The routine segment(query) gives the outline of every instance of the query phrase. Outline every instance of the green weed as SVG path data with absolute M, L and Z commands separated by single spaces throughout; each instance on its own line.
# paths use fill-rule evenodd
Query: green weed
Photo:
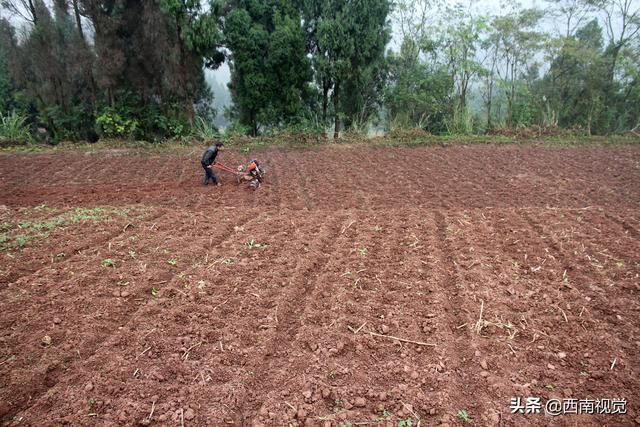
M 115 262 L 113 259 L 107 258 L 109 259 L 104 259 L 102 262 L 102 266 L 107 267 L 115 267 Z
M 32 142 L 32 138 L 29 131 L 29 126 L 27 122 L 27 116 L 22 115 L 14 111 L 10 113 L 4 114 L 0 113 L 0 140 L 5 141 L 10 141 L 25 144 Z
M 22 235 L 19 235 L 15 236 L 15 241 L 17 245 L 21 247 L 25 245 L 31 241 L 31 237 L 30 236 Z
M 463 409 L 464 410 L 459 410 L 456 415 L 463 423 L 466 423 L 470 421 L 470 419 L 469 415 L 467 411 Z
M 192 133 L 195 137 L 206 141 L 209 140 L 220 138 L 220 134 L 215 126 L 201 117 L 197 117 L 195 121 Z
M 246 245 L 249 249 L 265 247 L 266 245 L 257 242 L 253 239 L 250 240 L 246 242 L 245 243 L 245 247 Z

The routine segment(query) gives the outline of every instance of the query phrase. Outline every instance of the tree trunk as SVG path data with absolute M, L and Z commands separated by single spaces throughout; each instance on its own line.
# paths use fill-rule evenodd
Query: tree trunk
M 615 70 L 621 46 L 622 45 L 618 44 L 613 48 L 613 50 L 611 54 L 611 62 L 609 72 L 609 81 L 613 83 L 614 81 L 615 74 Z
M 188 87 L 187 66 L 186 62 L 184 44 L 181 36 L 182 30 L 178 17 L 176 17 L 176 24 L 177 40 L 179 48 L 179 58 L 181 73 L 181 84 L 184 98 L 187 105 L 186 105 L 188 121 L 190 126 L 193 126 L 194 113 L 193 108 L 193 103 L 190 96 Z
M 490 85 L 489 83 L 489 88 L 487 100 L 487 129 L 491 130 L 492 126 L 492 118 L 491 114 L 492 104 L 492 97 L 493 81 L 491 81 Z
M 467 90 L 468 82 L 465 77 L 461 85 L 460 99 L 459 103 L 460 111 L 465 111 L 466 107 L 466 94 Z
M 188 121 L 190 126 L 193 126 L 195 112 L 194 111 L 193 105 L 193 101 L 189 100 L 187 100 L 186 111 L 187 109 L 187 115 Z
M 322 113 L 322 121 L 323 125 L 326 124 L 327 113 L 328 105 L 328 92 L 330 88 L 330 83 L 328 80 L 324 80 L 323 83 L 323 92 Z
M 35 26 L 36 25 L 38 24 L 38 17 L 36 11 L 35 6 L 32 0 L 29 0 L 28 3 L 29 8 L 33 18 L 33 22 Z
M 508 108 L 507 119 L 508 127 L 511 128 L 513 124 L 513 106 L 515 94 L 515 77 L 514 73 L 515 63 L 511 63 L 511 82 L 510 93 L 508 97 Z
M 73 5 L 76 22 L 80 38 L 81 38 L 82 42 L 86 45 L 86 40 L 84 35 L 82 26 L 81 21 L 80 12 L 79 14 L 78 0 L 73 0 Z
M 340 124 L 339 113 L 339 82 L 337 79 L 334 86 L 333 100 L 334 102 L 334 114 L 335 118 L 334 127 L 334 140 L 337 140 L 339 137 Z
M 256 137 L 258 136 L 258 126 L 255 112 L 251 111 L 249 117 L 250 115 L 251 135 L 251 136 Z

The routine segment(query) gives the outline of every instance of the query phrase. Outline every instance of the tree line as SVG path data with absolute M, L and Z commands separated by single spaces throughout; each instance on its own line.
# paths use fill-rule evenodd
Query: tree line
M 208 0 L 1 0 L 0 27 L 0 114 L 5 125 L 12 117 L 31 130 L 44 129 L 55 140 L 96 140 L 101 137 L 153 140 L 185 136 L 199 132 L 212 136 L 213 94 L 205 82 L 204 69 L 216 69 L 225 61 L 229 64 L 232 105 L 226 110 L 233 131 L 254 135 L 278 131 L 331 132 L 337 138 L 344 131 L 362 132 L 373 126 L 386 129 L 421 128 L 436 134 L 470 134 L 523 126 L 578 128 L 589 134 L 611 134 L 636 129 L 640 121 L 640 12 L 636 0 L 548 0 L 544 10 L 524 8 L 514 3 L 494 14 L 480 10 L 477 3 L 453 3 L 434 0 Z

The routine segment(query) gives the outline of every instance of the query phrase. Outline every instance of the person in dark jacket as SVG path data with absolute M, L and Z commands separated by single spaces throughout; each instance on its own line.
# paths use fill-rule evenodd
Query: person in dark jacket
M 205 175 L 203 179 L 203 185 L 208 185 L 209 179 L 210 179 L 218 186 L 222 185 L 221 184 L 217 176 L 213 171 L 212 166 L 215 162 L 218 152 L 224 150 L 224 144 L 221 142 L 217 142 L 216 144 L 209 147 L 204 153 L 201 162 L 201 164 L 205 172 Z

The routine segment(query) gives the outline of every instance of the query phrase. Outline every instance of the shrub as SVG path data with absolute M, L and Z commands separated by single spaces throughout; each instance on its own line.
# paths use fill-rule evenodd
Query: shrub
M 217 127 L 210 122 L 199 116 L 197 116 L 192 131 L 193 136 L 199 139 L 205 140 L 209 140 L 217 138 L 220 136 Z
M 112 108 L 107 108 L 96 118 L 96 125 L 99 135 L 113 138 L 117 137 L 128 138 L 135 138 L 140 130 L 138 120 L 134 118 L 124 117 Z
M 0 113 L 0 140 L 20 143 L 24 144 L 29 143 L 32 141 L 31 135 L 29 131 L 29 127 L 27 123 L 27 117 L 13 111 L 5 115 Z

